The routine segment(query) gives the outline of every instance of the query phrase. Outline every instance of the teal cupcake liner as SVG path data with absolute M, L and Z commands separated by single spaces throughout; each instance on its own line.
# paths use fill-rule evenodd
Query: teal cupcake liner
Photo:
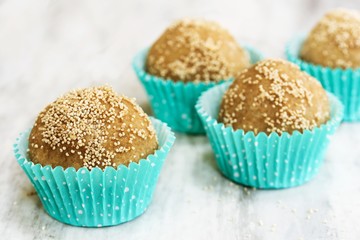
M 136 55 L 133 61 L 133 69 L 143 85 L 147 93 L 155 117 L 167 123 L 174 131 L 193 134 L 203 134 L 205 132 L 200 119 L 196 112 L 195 107 L 196 102 L 201 93 L 220 83 L 210 82 L 195 82 L 197 83 L 190 82 L 186 83 L 182 82 L 176 82 L 151 75 L 146 72 L 145 65 L 148 49 L 145 49 Z M 250 56 L 251 62 L 254 63 L 262 59 L 262 54 L 253 48 L 249 47 L 245 47 Z M 228 81 L 224 80 L 220 82 Z
M 328 94 L 331 106 L 331 118 L 327 123 L 315 128 L 311 130 L 306 130 L 302 133 L 295 131 L 291 134 L 285 132 L 280 135 L 276 133 L 272 133 L 268 135 L 263 132 L 256 135 L 252 131 L 246 132 L 239 130 L 234 131 L 232 127 L 225 127 L 223 123 L 217 122 L 220 103 L 222 98 L 230 83 L 224 83 L 205 92 L 199 99 L 197 103 L 196 108 L 203 123 L 208 137 L 212 147 L 218 167 L 223 175 L 233 181 L 241 184 L 258 188 L 269 189 L 286 188 L 300 185 L 308 181 L 316 175 L 323 161 L 324 155 L 329 142 L 329 138 L 339 126 L 343 116 L 343 107 L 339 100 L 331 94 Z
M 286 49 L 286 56 L 288 60 L 298 65 L 301 69 L 314 77 L 320 81 L 322 85 L 327 91 L 332 93 L 339 98 L 344 105 L 344 121 L 353 122 L 360 121 L 360 68 L 354 69 L 344 69 L 338 68 L 334 69 L 318 65 L 314 65 L 310 63 L 304 61 L 300 59 L 300 53 L 305 37 L 297 37 L 288 43 Z
M 157 134 L 160 148 L 155 153 L 142 160 L 137 163 L 132 162 L 127 166 L 121 165 L 116 168 L 108 167 L 104 170 L 97 168 L 90 170 L 84 167 L 77 170 L 72 167 L 69 168 L 45 166 L 31 162 L 27 155 L 29 131 L 22 133 L 14 145 L 14 151 L 16 159 L 32 183 L 46 211 L 50 216 L 59 221 L 70 225 L 86 227 L 100 227 L 116 225 L 129 221 L 143 214 L 151 202 L 156 183 L 161 169 L 165 159 L 175 139 L 173 132 L 163 123 L 155 119 L 151 119 Z

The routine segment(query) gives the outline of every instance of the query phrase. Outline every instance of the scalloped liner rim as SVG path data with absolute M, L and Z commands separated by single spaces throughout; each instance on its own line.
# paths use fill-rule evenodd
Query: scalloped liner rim
M 188 82 L 176 81 L 176 82 L 171 79 L 166 78 L 168 79 L 163 78 L 153 75 L 147 73 L 144 68 L 145 66 L 145 62 L 141 58 L 143 57 L 143 53 L 148 51 L 149 48 L 145 48 L 136 55 L 133 60 L 132 63 L 133 68 L 140 74 L 145 76 L 145 78 L 150 77 L 155 81 L 160 82 L 163 84 L 173 84 L 176 86 L 181 86 L 186 87 L 190 85 L 205 86 L 213 86 L 221 84 L 225 82 L 231 81 L 234 79 L 233 77 L 226 79 L 218 81 L 202 81 Z M 257 55 L 259 59 L 263 59 L 264 57 L 262 53 L 256 49 L 248 45 L 244 44 L 243 47 L 247 52 L 250 56 L 249 52 L 253 53 Z
M 341 123 L 344 113 L 344 108 L 341 102 L 332 94 L 328 92 L 327 93 L 329 97 L 330 103 L 334 105 L 335 109 L 331 115 L 334 115 L 325 123 L 317 126 L 310 130 L 306 129 L 302 133 L 297 130 L 293 131 L 292 133 L 284 132 L 280 135 L 274 131 L 269 135 L 264 132 L 260 132 L 256 134 L 252 131 L 248 131 L 245 133 L 244 129 L 239 129 L 235 130 L 230 126 L 226 126 L 222 123 L 211 117 L 205 110 L 202 106 L 202 103 L 205 95 L 217 90 L 221 88 L 228 88 L 230 83 L 223 83 L 223 84 L 205 91 L 199 98 L 195 107 L 203 119 L 206 119 L 206 122 L 209 122 L 209 125 L 217 125 L 224 129 L 231 129 L 234 134 L 239 133 L 244 137 L 247 137 L 251 135 L 257 138 L 262 135 L 269 137 L 275 135 L 279 138 L 285 136 L 289 138 L 294 135 L 299 135 L 312 134 L 316 131 L 319 131 L 324 128 Z
M 286 45 L 285 52 L 286 57 L 290 60 L 294 62 L 296 62 L 300 65 L 306 66 L 310 66 L 314 68 L 319 71 L 328 71 L 328 70 L 336 72 L 340 72 L 343 74 L 345 74 L 349 72 L 353 72 L 355 74 L 359 74 L 360 76 L 360 67 L 358 68 L 347 68 L 345 69 L 337 67 L 338 68 L 332 68 L 324 66 L 317 64 L 313 64 L 309 62 L 307 62 L 299 58 L 299 50 L 301 50 L 296 46 L 294 49 L 293 46 L 298 43 L 300 43 L 301 47 L 306 37 L 305 33 L 297 36 L 290 39 Z M 293 49 L 298 51 L 297 53 L 290 51 Z
M 25 164 L 31 164 L 31 168 L 39 166 L 41 170 L 46 169 L 51 169 L 51 171 L 55 171 L 56 169 L 60 169 L 65 172 L 72 171 L 77 173 L 84 170 L 89 172 L 96 171 L 103 171 L 101 172 L 110 171 L 106 169 L 113 169 L 118 172 L 121 169 L 130 169 L 132 165 L 142 165 L 142 162 L 146 161 L 147 162 L 152 162 L 150 158 L 154 157 L 158 157 L 159 152 L 167 153 L 174 144 L 176 138 L 174 133 L 169 126 L 165 123 L 150 116 L 150 120 L 154 123 L 163 125 L 163 126 L 168 133 L 165 141 L 163 145 L 152 154 L 148 155 L 145 159 L 141 159 L 138 163 L 132 161 L 128 166 L 124 165 L 119 165 L 115 168 L 110 166 L 106 167 L 103 169 L 96 167 L 90 170 L 86 167 L 82 167 L 77 170 L 73 167 L 69 167 L 65 169 L 61 166 L 52 167 L 51 165 L 46 165 L 44 166 L 38 163 L 34 164 L 28 157 L 23 155 L 18 148 L 20 140 L 24 134 L 27 134 L 31 129 L 25 131 L 20 133 L 16 140 L 15 144 L 13 146 L 13 151 L 17 161 L 22 165 Z

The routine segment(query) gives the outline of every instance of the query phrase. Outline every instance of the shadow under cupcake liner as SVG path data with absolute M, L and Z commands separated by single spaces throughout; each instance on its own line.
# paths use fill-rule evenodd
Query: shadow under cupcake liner
M 300 59 L 300 53 L 305 37 L 297 37 L 292 40 L 287 44 L 286 51 L 286 56 L 288 60 L 298 65 L 300 69 L 306 72 L 314 77 L 320 81 L 322 85 L 327 91 L 332 93 L 339 98 L 344 105 L 344 121 L 352 122 L 356 121 L 360 121 L 360 68 L 354 69 L 343 69 L 339 68 L 333 69 L 328 67 L 324 67 L 319 65 L 314 65 L 310 63 L 304 61 Z
M 145 49 L 136 55 L 133 61 L 133 67 L 136 74 L 146 90 L 155 117 L 167 123 L 174 131 L 195 134 L 201 134 L 205 133 L 202 123 L 195 109 L 196 102 L 201 93 L 225 81 L 230 81 L 231 79 L 218 82 L 195 82 L 174 82 L 169 79 L 165 79 L 151 75 L 146 72 L 145 65 L 148 49 Z M 262 59 L 262 54 L 253 48 L 247 46 L 245 48 L 249 54 L 252 64 Z
M 280 136 L 276 133 L 267 135 L 263 132 L 256 135 L 251 131 L 245 133 L 242 129 L 234 131 L 232 127 L 225 127 L 223 123 L 217 122 L 220 103 L 222 98 L 230 83 L 224 83 L 205 92 L 199 99 L 196 108 L 203 123 L 208 137 L 215 155 L 216 162 L 223 175 L 231 180 L 244 185 L 265 189 L 286 188 L 300 185 L 308 181 L 316 175 L 323 161 L 325 152 L 329 142 L 329 138 L 339 126 L 343 116 L 343 107 L 339 100 L 331 94 L 328 94 L 331 105 L 331 118 L 327 123 L 315 128 L 312 131 L 306 130 L 302 133 L 295 131 L 291 134 L 285 132 Z
M 61 222 L 75 226 L 92 227 L 99 227 L 115 225 L 129 221 L 142 214 L 150 204 L 160 171 L 167 155 L 176 138 L 168 126 L 156 119 L 151 119 L 157 134 L 160 148 L 146 158 L 139 161 L 139 163 L 131 162 L 129 166 L 121 165 L 116 168 L 111 167 L 107 167 L 103 170 L 96 168 L 89 170 L 83 167 L 77 170 L 72 167 L 65 169 L 59 166 L 54 168 L 50 166 L 43 166 L 39 164 L 35 164 L 29 160 L 27 154 L 29 130 L 21 134 L 14 145 L 14 151 L 16 159 L 32 183 L 47 213 L 52 217 Z

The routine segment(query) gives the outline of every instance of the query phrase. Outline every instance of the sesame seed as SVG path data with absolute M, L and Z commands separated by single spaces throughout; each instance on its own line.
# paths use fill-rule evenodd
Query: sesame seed
M 250 65 L 249 55 L 239 46 L 229 32 L 221 27 L 216 23 L 210 21 L 189 19 L 183 19 L 172 24 L 150 49 L 147 59 L 147 71 L 151 74 L 165 78 L 169 78 L 175 81 L 218 81 L 228 79 L 234 76 L 240 70 Z
M 236 129 L 240 128 L 246 131 L 252 131 L 256 134 L 261 131 L 269 133 L 274 132 L 281 134 L 285 131 L 288 131 L 310 129 L 326 121 L 329 117 L 329 106 L 326 93 L 319 83 L 309 75 L 301 71 L 296 65 L 283 60 L 273 59 L 267 59 L 256 64 L 247 70 L 240 73 L 223 97 L 219 113 L 219 120 L 228 126 L 232 126 Z
M 312 30 L 305 41 L 301 50 L 301 57 L 306 61 L 334 68 L 338 67 L 343 68 L 355 68 L 360 67 L 360 60 L 358 57 L 358 53 L 360 50 L 360 12 L 356 10 L 340 9 L 336 9 L 327 13 L 317 24 Z
M 117 95 L 111 87 L 104 86 L 102 87 L 94 87 L 72 91 L 65 95 L 60 97 L 54 102 L 49 105 L 40 113 L 36 122 L 37 129 L 34 127 L 29 140 L 34 149 L 38 149 L 38 143 L 41 142 L 42 149 L 48 148 L 53 150 L 57 150 L 61 153 L 63 158 L 68 158 L 72 161 L 81 160 L 82 165 L 90 169 L 94 167 L 98 167 L 103 168 L 107 166 L 114 166 L 114 161 L 118 162 L 122 155 L 128 153 L 133 155 L 139 151 L 143 151 L 143 143 L 147 141 L 151 140 L 156 142 L 156 134 L 147 115 L 143 113 L 142 109 L 133 100 L 123 96 Z M 134 115 L 134 122 L 130 124 L 124 122 L 130 120 L 130 115 Z M 139 129 L 140 124 L 135 124 L 136 120 L 144 123 L 144 127 Z M 125 132 L 131 133 L 131 138 L 126 136 Z M 39 134 L 33 133 L 35 129 Z M 42 137 L 38 140 L 35 136 Z M 134 144 L 136 139 L 138 145 Z M 140 144 L 139 145 L 139 141 L 144 141 Z M 141 159 L 132 159 L 136 161 Z M 134 114 L 134 112 L 141 114 Z

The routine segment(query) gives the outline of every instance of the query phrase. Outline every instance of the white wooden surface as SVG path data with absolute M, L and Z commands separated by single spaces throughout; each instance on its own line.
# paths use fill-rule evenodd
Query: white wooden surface
M 152 204 L 144 215 L 134 221 L 118 226 L 101 229 L 87 229 L 68 226 L 51 219 L 44 211 L 30 183 L 14 159 L 11 146 L 19 132 L 30 127 L 35 116 L 47 104 L 59 95 L 73 88 L 109 83 L 119 92 L 138 98 L 138 102 L 147 109 L 146 96 L 130 67 L 131 59 L 137 51 L 151 44 L 174 19 L 186 16 L 204 17 L 218 21 L 227 28 L 240 40 L 248 43 L 263 51 L 268 56 L 282 57 L 285 42 L 296 33 L 306 32 L 325 11 L 340 5 L 360 9 L 360 1 L 309 0 L 253 1 L 226 0 L 214 2 L 203 0 L 168 1 L 164 0 L 142 1 L 107 1 L 1 0 L 0 5 L 0 164 L 0 239 L 203 239 L 312 239 L 360 239 L 358 220 L 360 216 L 360 124 L 343 124 L 333 139 L 320 174 L 311 182 L 303 186 L 287 190 L 267 191 L 247 189 L 225 180 L 216 169 L 212 153 L 206 137 L 200 136 L 193 137 L 177 134 L 177 141 L 162 171 Z

